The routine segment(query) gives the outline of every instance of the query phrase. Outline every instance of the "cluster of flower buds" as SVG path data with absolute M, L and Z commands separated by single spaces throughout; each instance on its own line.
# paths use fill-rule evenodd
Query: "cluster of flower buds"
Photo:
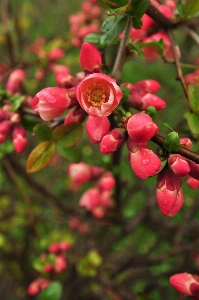
M 20 124 L 21 120 L 19 113 L 15 112 L 12 111 L 12 108 L 10 104 L 6 104 L 1 108 L 0 109 L 0 144 L 4 142 L 9 136 L 11 133 L 12 137 L 12 141 L 14 148 L 17 153 L 22 153 L 24 150 L 27 144 L 27 137 L 26 132 L 23 126 Z
M 199 277 L 198 275 L 194 275 L 187 273 L 179 273 L 170 277 L 170 284 L 180 293 L 193 299 L 198 300 L 199 300 Z
M 157 111 L 165 108 L 167 106 L 166 105 L 165 101 L 153 93 L 155 93 L 161 88 L 160 84 L 156 81 L 152 79 L 146 79 L 148 80 L 143 80 L 138 82 L 134 84 L 128 83 L 123 83 L 122 85 L 128 88 L 130 92 L 130 94 L 128 102 L 129 106 L 141 111 L 142 110 L 147 110 L 149 106 L 154 106 Z
M 49 245 L 47 250 L 43 253 L 41 255 L 39 259 L 39 260 L 43 267 L 42 268 L 41 272 L 43 273 L 49 274 L 52 279 L 52 275 L 59 274 L 63 272 L 67 267 L 66 255 L 66 251 L 70 249 L 71 247 L 71 243 L 66 241 L 60 241 L 62 242 L 53 243 Z M 30 295 L 35 295 L 37 294 L 44 289 L 49 285 L 51 281 L 48 278 L 44 277 L 38 277 L 37 279 L 30 283 L 27 292 Z
M 83 162 L 77 163 L 71 163 L 67 169 L 67 173 L 70 179 L 70 183 L 74 192 L 80 189 L 81 185 L 85 183 L 90 181 L 97 180 L 95 184 L 91 187 L 86 190 L 81 197 L 79 203 L 80 206 L 85 208 L 86 210 L 91 211 L 94 216 L 99 218 L 103 217 L 106 213 L 108 209 L 112 207 L 112 201 L 111 197 L 112 191 L 115 186 L 115 179 L 113 175 L 110 171 L 105 171 L 104 169 L 97 166 L 90 165 Z M 79 226 L 79 220 L 77 224 L 75 219 L 75 226 L 72 227 L 75 228 Z
M 101 218 L 105 216 L 107 212 L 113 205 L 112 199 L 111 197 L 112 191 L 115 186 L 115 179 L 113 175 L 110 171 L 105 171 L 101 176 L 94 186 L 93 186 L 85 191 L 81 197 L 79 201 L 79 205 L 85 209 L 89 211 L 97 218 Z
M 100 21 L 101 9 L 97 4 L 96 2 L 90 1 L 84 1 L 81 6 L 81 12 L 76 13 L 78 14 L 73 14 L 69 16 L 68 20 L 70 25 L 70 31 L 72 38 L 72 44 L 74 47 L 78 47 L 81 45 L 83 38 L 87 35 L 91 33 L 95 33 L 99 32 L 100 28 Z

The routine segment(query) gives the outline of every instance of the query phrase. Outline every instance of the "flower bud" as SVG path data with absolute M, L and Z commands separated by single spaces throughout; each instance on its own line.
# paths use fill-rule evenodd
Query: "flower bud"
M 102 71 L 102 61 L 100 53 L 91 43 L 85 42 L 82 45 L 80 53 L 80 64 L 82 68 L 85 72 L 86 74 L 93 73 L 101 73 Z
M 100 117 L 94 117 L 90 115 L 89 115 L 87 120 L 86 123 L 86 130 L 89 137 L 92 143 L 100 143 L 103 137 L 109 132 L 110 128 L 110 123 L 108 117 L 104 116 Z
M 135 90 L 131 92 L 128 103 L 129 103 L 129 105 L 139 110 L 146 110 L 149 106 L 153 106 L 158 110 L 164 109 L 166 106 L 166 102 L 154 94 L 149 93 L 142 90 Z
M 97 186 L 102 190 L 108 190 L 108 191 L 114 188 L 116 183 L 115 179 L 113 175 L 110 171 L 108 171 L 104 173 L 101 177 L 97 183 Z
M 191 149 L 192 145 L 192 141 L 188 138 L 180 138 L 180 145 L 187 148 L 187 149 Z
M 159 207 L 163 215 L 166 215 L 173 216 L 179 211 L 182 206 L 184 201 L 182 192 L 181 187 L 181 183 L 180 178 L 171 171 L 168 168 L 164 169 L 158 174 L 157 181 L 156 196 Z
M 14 127 L 12 134 L 12 141 L 15 149 L 17 153 L 22 153 L 24 150 L 27 144 L 27 137 L 26 132 L 23 126 L 18 126 Z
M 187 184 L 190 188 L 195 189 L 195 190 L 199 188 L 199 180 L 196 179 L 192 177 L 188 174 L 189 175 L 186 175 L 185 179 Z
M 190 168 L 185 158 L 182 156 L 178 154 L 173 154 L 169 156 L 168 163 L 171 170 L 178 176 L 182 177 L 186 175 L 190 172 Z
M 144 143 L 150 140 L 155 134 L 159 130 L 158 126 L 154 123 L 152 119 L 148 114 L 142 113 L 138 113 L 133 115 L 129 118 L 127 120 L 126 128 L 131 140 L 135 143 Z
M 79 205 L 87 210 L 91 211 L 100 204 L 100 191 L 98 187 L 91 187 L 84 192 L 79 201 Z
M 70 98 L 70 90 L 65 89 L 56 87 L 49 87 L 42 90 L 36 94 L 32 100 L 32 107 L 35 111 L 44 121 L 49 121 L 59 116 L 68 108 L 72 106 L 74 101 Z
M 100 144 L 100 151 L 104 154 L 106 154 L 114 152 L 119 148 L 124 140 L 124 130 L 120 128 L 115 128 L 103 137 Z
M 78 162 L 80 163 L 72 163 L 68 166 L 67 171 L 69 177 L 74 184 L 82 184 L 88 181 L 92 178 L 91 168 L 90 165 L 87 164 L 83 162 Z
M 6 119 L 7 115 L 7 114 L 4 110 L 0 108 L 0 122 Z
M 191 160 L 187 159 L 186 160 L 190 168 L 190 170 L 189 175 L 194 178 L 194 179 L 199 180 L 199 164 L 198 164 Z
M 0 122 L 0 143 L 4 143 L 3 142 L 9 135 L 11 131 L 12 127 L 10 121 L 6 120 L 4 120 Z
M 50 62 L 58 60 L 63 57 L 65 53 L 63 49 L 59 48 L 55 48 L 51 50 L 50 51 L 47 55 L 48 62 L 49 60 Z
M 54 268 L 55 273 L 60 273 L 64 271 L 67 267 L 67 264 L 66 259 L 64 255 L 59 255 L 55 257 Z
M 142 80 L 138 82 L 134 85 L 135 90 L 140 90 L 145 91 L 149 93 L 154 93 L 158 91 L 160 89 L 161 85 L 155 80 L 151 79 L 146 79 L 148 80 Z
M 55 75 L 56 82 L 59 87 L 64 88 L 69 88 L 74 87 L 76 83 L 76 79 L 71 75 L 67 73 L 59 72 L 58 71 Z
M 179 292 L 185 295 L 193 297 L 195 299 L 199 299 L 198 294 L 199 296 L 199 276 L 190 274 L 188 273 L 179 273 L 170 277 L 170 284 Z
M 161 165 L 161 162 L 157 155 L 145 144 L 137 144 L 132 142 L 127 145 L 130 147 L 129 158 L 131 165 L 132 169 L 139 178 L 143 179 L 143 180 L 148 178 L 148 177 L 156 175 L 160 169 Z
M 7 82 L 6 83 L 6 90 L 10 93 L 12 94 L 16 92 L 20 87 L 23 81 L 25 76 L 25 72 L 21 69 L 17 69 L 13 71 L 8 78 Z

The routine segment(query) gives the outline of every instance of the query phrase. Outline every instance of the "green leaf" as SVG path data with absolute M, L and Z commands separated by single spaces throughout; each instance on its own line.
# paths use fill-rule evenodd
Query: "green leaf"
M 50 284 L 40 293 L 39 300 L 61 300 L 62 292 L 63 288 L 61 284 L 58 282 L 54 282 Z
M 180 141 L 179 136 L 177 132 L 172 132 L 168 134 L 165 139 L 163 145 L 164 149 L 172 153 L 174 152 L 174 153 L 179 151 L 180 149 Z
M 199 84 L 195 83 L 188 85 L 188 93 L 189 101 L 191 109 L 195 114 L 199 115 Z
M 140 29 L 143 23 L 141 19 L 134 17 L 133 22 L 133 27 L 136 29 Z
M 164 43 L 163 39 L 161 39 L 157 42 L 141 43 L 138 44 L 140 48 L 149 47 L 156 47 L 160 54 L 163 55 L 164 55 Z
M 79 151 L 80 150 L 74 147 L 68 148 L 62 146 L 58 144 L 57 143 L 57 148 L 60 154 L 71 162 L 75 162 L 76 163 L 80 162 L 81 156 Z
M 5 99 L 3 98 L 6 97 L 7 93 L 8 92 L 4 89 L 0 88 L 0 100 L 1 100 Z
M 9 97 L 9 100 L 12 101 L 12 109 L 13 111 L 17 111 L 21 104 L 25 99 L 25 96 L 13 96 L 13 95 Z
M 122 6 L 117 8 L 107 10 L 106 12 L 108 16 L 113 16 L 124 15 L 127 11 L 127 10 L 129 7 L 129 5 L 124 5 L 126 6 Z
M 108 17 L 103 23 L 101 27 L 101 31 L 106 32 L 101 36 L 100 40 L 100 44 L 104 46 L 110 45 L 118 36 L 124 29 L 126 24 L 127 16 L 128 15 L 122 15 L 120 16 L 116 16 L 118 17 L 112 16 Z
M 199 117 L 193 113 L 189 113 L 188 118 L 188 123 L 189 129 L 193 132 L 191 133 L 198 134 L 199 134 Z
M 81 137 L 83 132 L 83 127 L 81 123 L 71 123 L 65 126 L 63 125 L 58 126 L 53 130 L 52 134 L 54 139 L 55 139 L 56 145 L 61 145 L 62 147 L 66 147 L 68 148 L 73 146 L 76 144 L 77 144 Z
M 149 2 L 149 0 L 132 0 L 131 3 L 132 8 L 133 16 L 139 19 L 142 17 L 147 9 Z
M 187 17 L 192 17 L 199 12 L 199 1 L 197 0 L 186 0 L 184 6 L 183 4 L 183 8 L 184 16 Z
M 102 34 L 100 34 L 91 33 L 87 35 L 83 40 L 84 42 L 88 42 L 97 44 L 99 42 L 101 35 Z
M 52 139 L 52 132 L 51 130 L 47 125 L 43 124 L 37 124 L 34 128 L 33 130 L 37 138 L 41 140 L 42 141 L 48 141 Z
M 33 118 L 27 115 L 24 115 L 21 120 L 21 122 L 24 128 L 28 131 L 32 132 L 34 127 L 38 124 L 38 119 Z
M 138 55 L 140 55 L 142 59 L 146 59 L 144 53 L 141 48 L 143 48 L 138 45 L 140 44 L 136 44 L 132 43 L 130 45 L 130 50 Z
M 37 147 L 33 149 L 29 156 L 27 160 L 26 167 L 26 171 L 29 173 L 31 173 L 39 171 L 44 168 L 49 164 L 55 153 L 55 145 L 53 142 L 47 141 L 43 141 L 45 142 L 40 143 Z

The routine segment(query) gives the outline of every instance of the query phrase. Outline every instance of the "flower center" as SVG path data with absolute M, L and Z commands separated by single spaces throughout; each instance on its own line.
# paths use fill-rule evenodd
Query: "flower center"
M 98 82 L 90 85 L 87 89 L 87 98 L 88 102 L 90 102 L 92 106 L 96 106 L 94 107 L 101 106 L 106 100 L 106 95 L 105 90 L 102 85 L 102 84 Z

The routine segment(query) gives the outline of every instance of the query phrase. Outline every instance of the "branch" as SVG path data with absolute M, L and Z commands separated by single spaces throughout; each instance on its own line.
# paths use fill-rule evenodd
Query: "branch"
M 116 79 L 117 82 L 119 82 L 121 77 L 122 69 L 125 59 L 126 49 L 129 37 L 132 25 L 132 18 L 130 15 L 127 20 L 127 22 L 123 35 L 122 39 L 120 43 L 117 55 L 113 68 L 111 75 L 112 77 Z

